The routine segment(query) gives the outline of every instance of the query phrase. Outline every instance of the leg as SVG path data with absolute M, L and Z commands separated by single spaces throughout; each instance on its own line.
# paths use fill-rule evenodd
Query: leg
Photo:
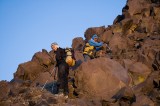
M 91 59 L 87 54 L 82 55 L 84 56 L 84 60 L 85 62 Z
M 58 67 L 58 83 L 60 84 L 59 89 L 61 92 L 68 92 L 68 77 L 69 69 L 68 65 L 64 62 L 65 63 L 61 63 Z
M 64 94 L 67 95 L 68 95 L 69 92 L 68 87 L 68 77 L 69 71 L 69 67 L 67 63 L 64 63 L 65 69 L 65 73 L 63 78 L 64 82 L 64 89 L 63 87 L 64 91 Z

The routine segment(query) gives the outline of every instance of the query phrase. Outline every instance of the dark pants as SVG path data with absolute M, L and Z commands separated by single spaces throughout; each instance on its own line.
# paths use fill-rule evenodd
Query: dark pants
M 58 67 L 58 81 L 59 87 L 59 91 L 64 93 L 68 93 L 68 80 L 69 68 L 68 64 L 65 62 L 63 62 L 59 64 Z
M 86 54 L 83 54 L 84 60 L 85 62 L 89 60 L 91 60 L 90 56 Z

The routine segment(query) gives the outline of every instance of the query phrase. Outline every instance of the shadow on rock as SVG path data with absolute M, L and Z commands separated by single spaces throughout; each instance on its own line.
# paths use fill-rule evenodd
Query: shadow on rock
M 58 92 L 58 83 L 55 81 L 48 83 L 43 85 L 42 88 L 42 90 L 45 89 L 53 94 L 57 94 Z

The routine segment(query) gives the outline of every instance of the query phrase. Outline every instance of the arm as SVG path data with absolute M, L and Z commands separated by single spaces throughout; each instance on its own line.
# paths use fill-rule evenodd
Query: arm
M 92 46 L 98 47 L 96 46 L 102 46 L 104 44 L 101 42 L 95 42 L 95 41 L 91 39 L 90 41 L 89 39 L 89 44 Z

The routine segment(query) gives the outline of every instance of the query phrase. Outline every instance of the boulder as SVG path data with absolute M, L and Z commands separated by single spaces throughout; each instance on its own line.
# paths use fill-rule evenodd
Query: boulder
M 51 57 L 48 52 L 44 49 L 42 49 L 42 52 L 38 52 L 33 55 L 35 56 L 33 56 L 31 61 L 34 61 L 39 64 L 47 68 L 48 67 L 54 62 L 54 58 Z
M 160 51 L 156 53 L 155 58 L 152 65 L 153 69 L 156 71 L 160 70 Z
M 160 8 L 158 7 L 153 7 L 155 15 L 157 19 L 160 19 L 159 16 L 160 18 Z
M 124 19 L 122 22 L 122 34 L 125 35 L 131 33 L 131 31 L 130 30 L 133 25 L 133 20 L 131 19 Z M 133 27 L 132 30 L 134 30 Z
M 36 83 L 44 84 L 47 79 L 50 81 L 54 80 L 54 76 L 53 78 L 54 74 L 53 69 L 55 67 L 51 66 L 50 68 L 46 68 L 37 63 L 33 61 L 31 61 L 24 63 L 19 65 L 19 66 L 15 74 L 14 73 L 14 78 L 16 79 L 29 80 L 33 81 L 34 85 Z M 49 75 L 52 73 L 52 76 Z
M 86 96 L 90 98 L 96 98 L 108 100 L 112 98 L 112 96 L 122 88 L 126 86 L 129 82 L 129 79 L 127 71 L 118 63 L 115 61 L 108 58 L 99 58 L 95 59 L 82 63 L 80 67 L 76 70 L 75 77 L 76 92 L 81 96 Z
M 122 60 L 124 61 L 124 65 L 125 69 L 127 69 L 131 78 L 132 78 L 132 85 L 137 85 L 145 81 L 148 77 L 151 72 L 151 69 L 150 69 L 144 64 L 140 62 L 136 62 L 128 59 L 124 59 L 126 60 Z
M 119 33 L 123 32 L 122 31 L 122 24 L 118 23 L 115 25 L 113 25 L 112 30 L 114 34 Z
M 27 80 L 31 80 L 31 81 L 35 80 L 38 75 L 42 72 L 45 72 L 46 71 L 44 67 L 37 63 L 33 61 L 28 61 L 30 62 L 23 63 L 19 65 L 17 70 L 15 74 L 14 73 L 14 78 L 17 79 Z
M 49 54 L 44 48 L 42 51 L 43 52 L 39 52 L 35 53 L 31 61 L 26 62 L 19 65 L 15 74 L 14 73 L 14 78 L 16 79 L 29 80 L 34 81 L 35 79 L 37 83 L 38 82 L 44 83 L 45 82 L 41 80 L 45 79 L 42 77 L 44 77 L 43 75 L 44 73 L 44 76 L 46 71 L 48 74 L 46 74 L 49 78 L 49 73 L 50 73 L 51 73 L 54 67 L 55 57 L 55 55 L 52 50 Z
M 152 72 L 144 82 L 136 86 L 132 87 L 135 93 L 137 94 L 141 94 L 150 95 L 154 98 L 156 97 L 156 95 L 152 95 L 152 93 L 153 90 L 154 92 L 155 88 L 156 90 L 158 86 L 157 86 L 159 82 L 160 78 L 159 75 L 160 77 L 160 72 L 156 71 Z
M 99 36 L 105 32 L 105 26 L 101 26 L 103 27 L 96 27 L 88 28 L 85 32 L 84 37 L 85 37 L 87 41 L 95 34 L 97 34 Z
M 111 39 L 109 43 L 110 48 L 111 48 L 113 53 L 116 54 L 114 53 L 121 51 L 119 50 L 127 49 L 127 42 L 125 38 L 123 37 L 118 33 L 114 35 Z
M 111 39 L 113 35 L 113 34 L 111 30 L 108 30 L 104 32 L 101 36 L 102 41 L 106 43 L 108 43 Z
M 146 28 L 146 32 L 149 33 L 156 33 L 154 32 L 159 33 L 160 33 L 159 26 L 160 26 L 160 22 L 156 20 L 152 17 L 146 17 L 148 18 L 143 18 L 142 23 L 141 21 L 141 26 L 142 28 Z
M 128 0 L 127 5 L 128 3 L 129 9 L 128 10 L 131 16 L 138 14 L 141 14 L 142 10 L 142 9 L 147 8 L 149 8 L 149 2 L 150 4 L 149 0 L 148 1 L 144 0 L 139 0 L 141 1 L 137 0 Z
M 54 81 L 55 70 L 51 70 L 50 72 L 44 72 L 39 74 L 37 78 L 36 78 L 32 84 L 32 85 L 37 86 L 38 85 L 42 85 L 46 83 L 50 83 Z
M 118 15 L 114 21 L 113 24 L 115 24 L 120 22 L 126 17 L 123 15 Z
M 132 106 L 147 106 L 145 105 L 150 106 L 155 106 L 153 101 L 148 97 L 144 95 L 140 94 L 137 94 L 136 97 L 136 102 L 133 103 Z
M 10 93 L 10 89 L 11 91 L 9 83 L 5 81 L 0 81 L 0 93 L 1 97 L 0 95 L 0 101 L 4 100 L 8 100 L 7 99 Z
M 137 63 L 132 63 L 132 65 L 130 65 L 128 70 L 130 73 L 131 78 L 132 76 L 133 85 L 137 85 L 145 81 L 151 72 L 151 69 L 150 69 L 144 64 L 140 62 L 135 62 Z
M 76 37 L 78 38 L 74 38 L 72 41 L 72 48 L 75 50 L 79 51 L 83 51 L 83 48 L 85 44 L 83 38 L 81 37 Z

